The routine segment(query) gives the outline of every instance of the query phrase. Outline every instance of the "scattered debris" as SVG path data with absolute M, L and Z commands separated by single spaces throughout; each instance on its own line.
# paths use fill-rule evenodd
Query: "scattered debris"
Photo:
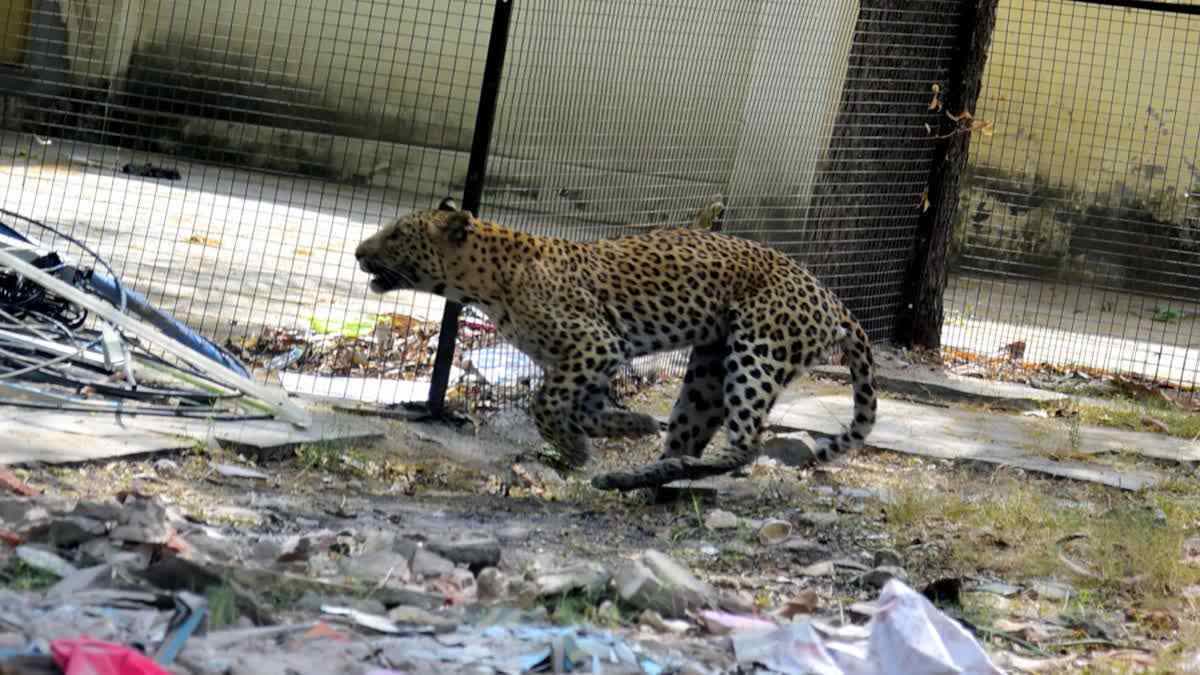
M 782 626 L 772 630 L 745 630 L 733 632 L 732 641 L 738 664 L 745 666 L 758 666 L 789 675 L 817 672 L 832 675 L 851 673 L 867 675 L 897 672 L 960 672 L 998 675 L 1002 673 L 975 639 L 964 628 L 937 609 L 924 597 L 897 580 L 891 580 L 883 589 L 874 612 L 865 629 L 854 626 L 834 628 L 815 621 L 803 621 Z

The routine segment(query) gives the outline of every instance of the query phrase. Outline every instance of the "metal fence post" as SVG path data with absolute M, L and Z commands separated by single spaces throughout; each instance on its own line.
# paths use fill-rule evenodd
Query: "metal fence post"
M 507 50 L 513 0 L 496 0 L 488 46 L 477 114 L 461 208 L 479 215 L 486 175 L 486 167 L 492 135 L 504 61 Z M 444 308 L 434 365 L 432 371 L 428 405 L 429 412 L 434 416 L 443 415 L 462 307 L 458 303 L 447 302 Z

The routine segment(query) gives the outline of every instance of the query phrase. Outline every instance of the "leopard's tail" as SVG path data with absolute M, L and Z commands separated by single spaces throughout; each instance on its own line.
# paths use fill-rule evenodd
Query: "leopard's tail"
M 872 430 L 876 421 L 877 401 L 875 388 L 874 363 L 870 342 L 860 324 L 849 313 L 840 326 L 842 333 L 840 339 L 844 360 L 848 368 L 853 389 L 854 417 L 848 429 L 839 435 L 822 439 L 817 448 L 817 458 L 826 461 L 852 450 L 861 448 Z

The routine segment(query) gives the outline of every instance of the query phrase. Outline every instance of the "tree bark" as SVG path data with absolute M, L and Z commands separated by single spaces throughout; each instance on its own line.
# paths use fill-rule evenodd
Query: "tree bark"
M 934 131 L 937 136 L 947 136 L 939 141 L 940 159 L 936 161 L 930 176 L 928 191 L 929 206 L 921 218 L 906 287 L 907 304 L 897 323 L 896 339 L 901 345 L 940 351 L 944 313 L 943 300 L 947 279 L 947 255 L 958 208 L 961 178 L 967 163 L 971 133 L 959 130 L 960 125 L 943 115 L 941 128 Z M 972 6 L 965 14 L 955 67 L 942 98 L 944 109 L 952 115 L 975 111 L 996 19 L 998 0 L 964 0 Z

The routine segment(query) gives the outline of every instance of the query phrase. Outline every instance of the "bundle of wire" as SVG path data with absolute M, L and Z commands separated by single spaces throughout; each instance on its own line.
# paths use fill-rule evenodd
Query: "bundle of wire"
M 10 269 L 0 267 L 0 404 L 62 410 L 229 420 L 270 418 L 264 414 L 244 414 L 243 395 L 221 385 L 195 368 L 171 363 L 106 322 L 90 318 L 87 311 Z M 150 306 L 145 299 L 127 290 L 109 264 L 85 244 L 43 223 L 1 208 L 0 214 L 41 229 L 87 253 L 96 262 L 92 269 L 81 269 L 64 262 L 57 252 L 42 253 L 29 262 L 34 266 L 110 302 L 125 314 L 132 303 L 142 317 L 149 317 L 165 333 L 233 371 L 246 374 L 244 367 L 231 355 Z M 0 237 L 25 245 L 25 252 L 35 248 L 29 238 L 0 221 Z

